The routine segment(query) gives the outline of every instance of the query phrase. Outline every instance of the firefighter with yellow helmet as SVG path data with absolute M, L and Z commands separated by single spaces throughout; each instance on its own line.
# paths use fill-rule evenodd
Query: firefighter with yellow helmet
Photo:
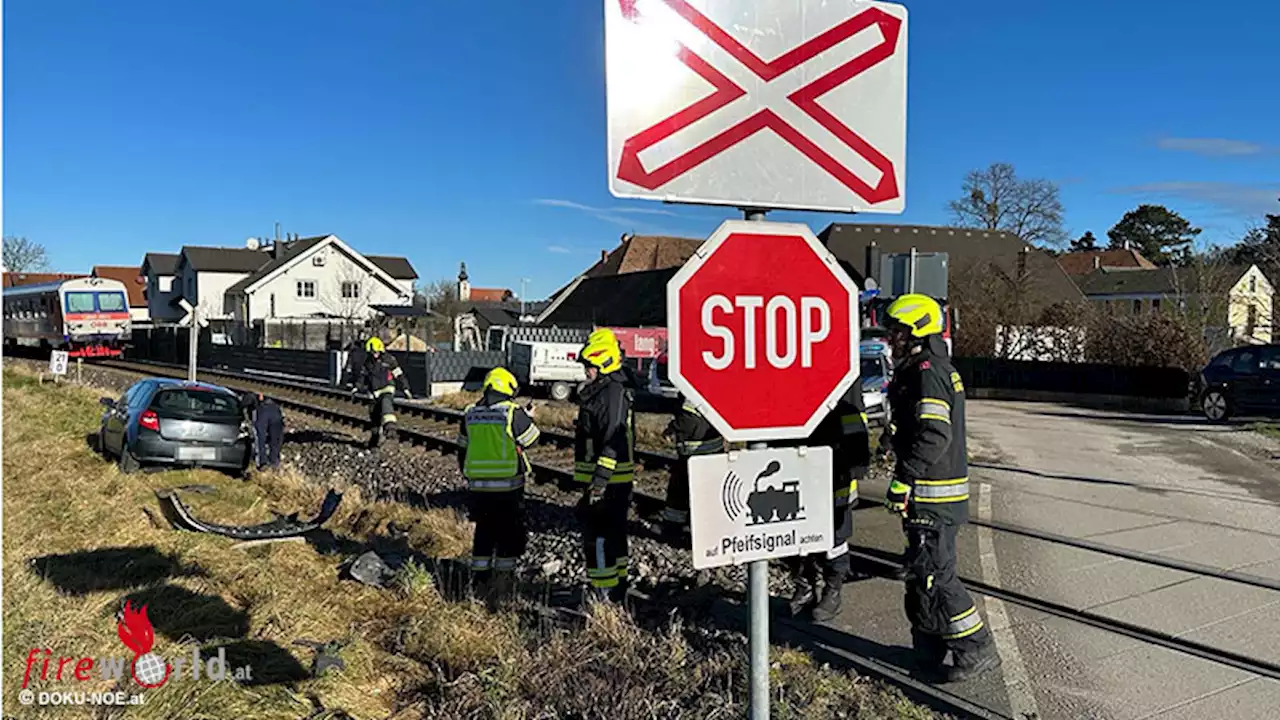
M 922 294 L 906 294 L 893 301 L 887 309 L 887 328 L 898 365 L 888 392 L 892 414 L 891 443 L 897 460 L 895 473 L 886 497 L 886 508 L 901 515 L 907 540 L 905 610 L 912 627 L 913 644 L 927 673 L 940 675 L 946 682 L 961 681 L 1002 664 L 991 637 L 969 593 L 956 576 L 956 537 L 959 526 L 968 521 L 969 488 L 965 435 L 965 396 L 963 382 L 952 364 L 943 337 L 943 312 L 938 302 Z M 953 656 L 952 665 L 944 665 L 948 652 Z
M 524 512 L 524 486 L 532 470 L 524 451 L 537 441 L 541 432 L 531 418 L 532 407 L 522 408 L 513 400 L 519 390 L 517 380 L 508 369 L 497 367 L 488 372 L 484 379 L 483 394 L 479 401 L 466 408 L 459 435 L 461 472 L 468 482 L 470 515 L 475 524 L 471 568 L 478 589 L 500 595 L 510 589 L 517 561 L 525 551 L 527 540 Z
M 591 597 L 600 600 L 620 600 L 625 597 L 628 581 L 629 554 L 627 519 L 635 474 L 633 395 L 625 380 L 621 350 L 616 336 L 606 328 L 593 331 L 580 352 L 579 361 L 585 366 L 586 380 L 578 391 L 580 406 L 575 429 L 575 457 L 574 480 L 583 493 L 579 506 L 583 528 L 584 550 Z
M 370 415 L 373 427 L 369 443 L 371 447 L 377 447 L 384 435 L 393 433 L 397 422 L 394 405 L 395 390 L 399 387 L 406 398 L 413 399 L 408 384 L 395 358 L 385 351 L 385 345 L 381 339 L 375 336 L 368 339 L 364 346 L 365 358 L 358 371 L 354 381 L 353 394 L 362 388 L 374 397 Z

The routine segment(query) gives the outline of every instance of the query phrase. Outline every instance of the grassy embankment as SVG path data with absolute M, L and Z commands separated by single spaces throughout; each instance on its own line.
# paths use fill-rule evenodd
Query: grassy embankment
M 68 385 L 38 385 L 33 373 L 4 368 L 4 624 L 5 710 L 24 718 L 90 717 L 90 708 L 20 707 L 17 698 L 29 648 L 49 648 L 64 656 L 118 656 L 127 652 L 117 637 L 114 616 L 126 598 L 145 603 L 156 630 L 156 652 L 169 659 L 224 647 L 230 668 L 249 662 L 256 684 L 214 683 L 181 678 L 146 693 L 146 704 L 99 717 L 150 718 L 318 719 L 343 717 L 316 709 L 341 710 L 356 718 L 553 718 L 557 717 L 672 718 L 742 717 L 745 710 L 745 647 L 700 636 L 676 622 L 658 631 L 644 630 L 619 613 L 597 611 L 580 630 L 557 630 L 538 625 L 517 609 L 492 614 L 478 601 L 447 601 L 422 569 L 403 572 L 394 590 L 377 590 L 337 579 L 343 553 L 325 553 L 311 543 L 289 542 L 240 548 L 230 539 L 157 527 L 143 508 L 159 516 L 154 489 L 205 482 L 217 492 L 185 496 L 196 513 L 207 520 L 244 524 L 270 520 L 270 509 L 311 515 L 325 489 L 287 470 L 242 482 L 207 470 L 123 475 L 89 449 L 84 437 L 97 427 L 99 391 Z M 853 675 L 817 665 L 801 651 L 777 649 L 774 656 L 775 718 L 932 718 L 895 691 Z M 465 554 L 471 526 L 455 512 L 364 501 L 349 487 L 329 529 L 341 540 L 361 545 L 387 535 L 390 522 L 405 530 L 411 548 L 436 558 Z M 293 645 L 300 639 L 348 639 L 345 671 L 309 679 L 310 650 Z M 116 690 L 117 685 L 95 677 L 89 682 L 33 680 L 32 690 Z M 127 680 L 117 688 L 130 693 L 139 689 Z

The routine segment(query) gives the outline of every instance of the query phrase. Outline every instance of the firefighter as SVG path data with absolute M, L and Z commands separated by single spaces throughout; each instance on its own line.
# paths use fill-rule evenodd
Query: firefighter
M 826 622 L 835 618 L 841 606 L 841 591 L 844 580 L 850 573 L 849 542 L 853 533 L 853 509 L 856 502 L 858 481 L 865 477 L 870 463 L 868 424 L 860 383 L 855 382 L 836 407 L 819 425 L 811 436 L 800 444 L 811 446 L 830 446 L 833 452 L 833 544 L 828 551 L 788 559 L 794 588 L 789 610 L 797 616 L 817 599 L 811 615 L 815 621 Z M 817 595 L 819 581 L 822 585 L 822 596 Z
M 707 419 L 689 401 L 681 396 L 681 406 L 663 433 L 674 442 L 678 460 L 670 474 L 662 518 L 663 533 L 674 544 L 682 543 L 690 531 L 689 502 L 689 461 L 691 457 L 721 453 L 725 451 L 724 440 Z
M 969 492 L 965 435 L 965 396 L 963 383 L 952 365 L 942 336 L 943 320 L 940 304 L 925 295 L 909 294 L 897 298 L 887 309 L 889 335 L 899 364 L 889 390 L 894 431 L 891 440 L 897 465 L 886 498 L 886 508 L 901 515 L 907 540 L 905 610 L 912 627 L 913 644 L 927 673 L 939 673 L 946 682 L 960 681 L 999 666 L 1001 660 L 971 596 L 956 576 L 956 537 L 959 526 L 967 521 Z M 949 650 L 953 659 L 951 666 L 943 665 Z
M 383 436 L 393 434 L 397 420 L 393 403 L 396 387 L 400 388 L 407 399 L 413 398 L 402 370 L 393 356 L 385 352 L 385 346 L 382 340 L 376 336 L 368 339 L 364 345 L 365 358 L 358 371 L 354 382 L 353 395 L 362 387 L 374 397 L 370 415 L 373 427 L 369 443 L 370 447 L 378 447 Z
M 584 553 L 591 590 L 588 597 L 603 601 L 624 599 L 628 583 L 628 548 L 627 519 L 635 473 L 633 397 L 622 372 L 622 355 L 616 336 L 605 328 L 592 333 L 578 357 L 585 367 L 586 380 L 578 390 L 580 407 L 576 423 L 574 481 L 583 493 L 578 507 L 583 526 Z
M 475 526 L 471 567 L 477 587 L 498 597 L 510 590 L 516 563 L 525 550 L 527 539 L 524 515 L 524 486 L 532 470 L 524 451 L 538 440 L 540 431 L 532 419 L 533 408 L 522 408 L 513 400 L 518 391 L 517 379 L 505 367 L 491 369 L 484 379 L 482 398 L 465 410 L 465 418 L 460 430 L 459 443 L 464 450 L 459 457 L 460 468 L 468 483 L 470 514 Z

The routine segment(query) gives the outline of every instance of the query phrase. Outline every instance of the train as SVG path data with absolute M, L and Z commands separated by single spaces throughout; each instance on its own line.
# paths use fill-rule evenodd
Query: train
M 70 357 L 120 357 L 132 334 L 132 329 L 126 287 L 122 282 L 106 278 L 87 277 L 57 282 L 10 287 L 3 290 L 3 329 L 5 348 L 11 349 L 21 346 L 67 351 Z

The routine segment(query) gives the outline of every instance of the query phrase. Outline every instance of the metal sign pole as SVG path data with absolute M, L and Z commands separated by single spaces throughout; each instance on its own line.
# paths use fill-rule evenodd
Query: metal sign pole
M 188 377 L 189 382 L 196 382 L 197 376 L 197 362 L 199 334 L 199 314 L 201 309 L 199 304 L 190 311 L 190 321 L 188 326 L 189 332 Z
M 755 560 L 748 563 L 749 618 L 749 720 L 768 720 L 770 713 L 769 669 L 770 665 L 769 652 L 770 648 L 769 631 L 769 560 Z M 746 221 L 765 222 L 765 210 L 751 208 L 743 208 Z M 763 449 L 767 447 L 766 442 L 749 443 L 748 449 Z

